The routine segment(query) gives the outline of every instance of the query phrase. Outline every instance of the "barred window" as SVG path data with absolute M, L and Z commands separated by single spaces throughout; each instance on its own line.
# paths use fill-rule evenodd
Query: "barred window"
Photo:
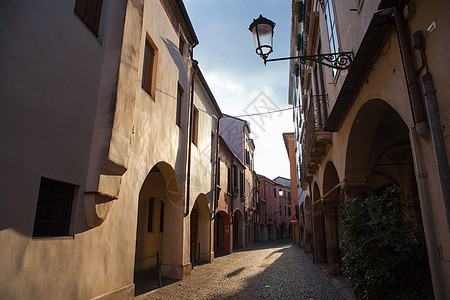
M 33 237 L 52 236 L 64 236 L 69 235 L 69 230 L 75 186 L 71 184 L 43 177 L 41 179 L 34 224 L 33 233 Z

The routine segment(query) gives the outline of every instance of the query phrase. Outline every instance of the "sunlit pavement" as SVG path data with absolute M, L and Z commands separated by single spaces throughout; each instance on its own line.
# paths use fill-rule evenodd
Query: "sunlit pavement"
M 310 258 L 297 246 L 293 246 L 291 241 L 286 240 L 258 243 L 251 247 L 239 250 L 229 255 L 216 258 L 213 263 L 196 266 L 191 275 L 184 279 L 136 297 L 136 299 L 256 299 L 345 299 L 330 280 L 319 267 L 313 264 Z

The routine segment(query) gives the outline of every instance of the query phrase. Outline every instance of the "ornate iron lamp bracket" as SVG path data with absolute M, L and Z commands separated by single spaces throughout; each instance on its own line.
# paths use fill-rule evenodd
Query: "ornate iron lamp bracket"
M 281 58 L 267 59 L 267 56 L 262 56 L 265 66 L 267 62 L 284 60 L 299 59 L 299 64 L 306 64 L 307 60 L 316 62 L 323 65 L 339 70 L 345 70 L 350 68 L 352 64 L 354 55 L 353 52 L 341 52 L 337 53 L 330 53 L 314 55 L 310 55 L 287 57 Z

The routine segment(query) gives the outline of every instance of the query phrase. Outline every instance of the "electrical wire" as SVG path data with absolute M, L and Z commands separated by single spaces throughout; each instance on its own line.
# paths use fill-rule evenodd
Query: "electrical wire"
M 250 114 L 234 116 L 230 116 L 233 117 L 237 118 L 253 116 L 262 115 L 268 114 L 275 113 L 283 111 L 285 111 L 293 109 L 292 107 L 288 107 L 290 108 L 286 108 L 277 110 L 270 111 L 259 113 Z

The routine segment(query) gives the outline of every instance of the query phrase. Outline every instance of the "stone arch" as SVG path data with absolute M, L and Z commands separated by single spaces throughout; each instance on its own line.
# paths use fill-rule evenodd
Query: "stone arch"
M 159 256 L 159 262 L 161 266 L 161 276 L 178 279 L 183 278 L 183 211 L 181 191 L 175 171 L 167 162 L 159 162 L 152 167 L 141 187 L 138 200 L 135 261 L 135 272 L 140 273 L 155 270 L 157 266 L 157 253 Z M 140 277 L 135 275 L 135 284 L 137 284 L 136 279 Z
M 245 237 L 243 217 L 242 213 L 239 209 L 235 209 L 233 215 L 233 227 L 232 225 L 233 233 L 233 249 L 237 248 L 241 248 L 245 247 Z
M 319 187 L 316 181 L 313 186 L 312 216 L 313 214 L 313 252 L 314 262 L 319 263 L 323 263 L 327 262 L 327 250 L 325 230 L 325 220 L 324 215 L 323 202 L 321 198 Z
M 191 249 L 194 261 L 198 261 L 199 257 L 200 263 L 209 262 L 211 261 L 211 242 L 210 225 L 211 227 L 208 202 L 205 194 L 201 193 L 197 197 L 195 202 L 192 208 L 190 216 L 190 239 Z
M 323 191 L 324 195 L 322 201 L 323 203 L 325 223 L 326 240 L 327 250 L 327 259 L 329 267 L 329 272 L 332 274 L 338 274 L 340 269 L 339 239 L 339 232 L 338 228 L 340 211 L 340 203 L 339 199 L 340 191 L 340 182 L 337 171 L 332 161 L 329 161 L 325 167 L 323 182 Z
M 354 190 L 353 197 L 358 195 L 357 188 L 366 192 L 375 191 L 388 185 L 395 184 L 401 187 L 404 193 L 415 192 L 416 187 L 409 136 L 408 126 L 396 110 L 385 101 L 378 99 L 367 101 L 362 107 L 361 107 L 356 116 L 349 135 L 346 158 L 345 176 L 347 181 L 346 185 Z

